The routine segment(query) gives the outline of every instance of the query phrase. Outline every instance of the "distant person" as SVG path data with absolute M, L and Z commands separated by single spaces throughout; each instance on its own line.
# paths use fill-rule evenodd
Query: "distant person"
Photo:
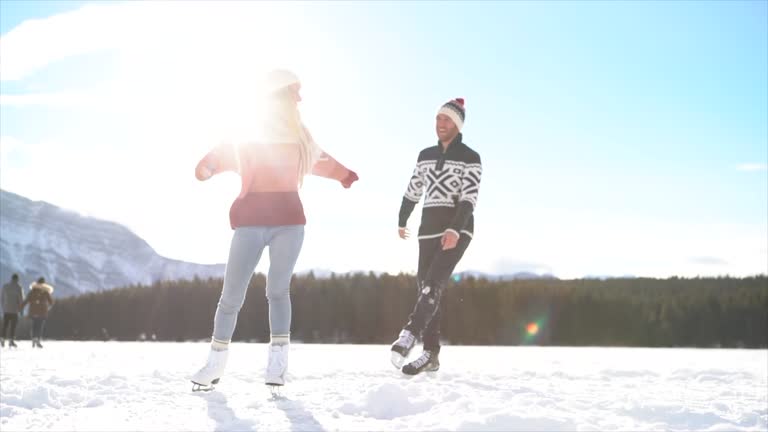
M 23 289 L 20 283 L 18 274 L 13 274 L 10 281 L 3 286 L 2 290 L 0 303 L 3 311 L 3 320 L 2 335 L 0 335 L 0 346 L 4 347 L 7 333 L 10 327 L 9 347 L 18 347 L 15 343 L 15 333 L 19 316 L 23 309 L 24 296 L 23 295 Z
M 40 277 L 37 281 L 31 284 L 29 293 L 22 304 L 22 310 L 25 305 L 29 305 L 28 317 L 32 319 L 33 323 L 32 332 L 32 338 L 33 348 L 43 348 L 40 342 L 43 336 L 44 328 L 48 313 L 54 302 L 52 296 L 54 289 L 51 285 L 47 284 L 44 278 Z
M 306 219 L 298 191 L 305 175 L 312 174 L 336 180 L 346 189 L 359 178 L 356 174 L 323 151 L 314 140 L 300 118 L 298 104 L 301 100 L 299 79 L 290 71 L 276 70 L 268 74 L 266 103 L 268 110 L 263 118 L 257 119 L 263 126 L 263 136 L 252 141 L 234 144 L 228 143 L 217 146 L 198 163 L 195 173 L 198 180 L 207 180 L 214 175 L 228 171 L 239 173 L 241 180 L 241 191 L 229 210 L 230 226 L 234 230 L 224 277 L 223 288 L 214 319 L 211 348 L 206 365 L 192 376 L 193 391 L 210 390 L 223 374 L 238 314 L 243 304 L 249 282 L 265 248 L 269 247 L 270 267 L 268 272 L 266 291 L 269 309 L 270 340 L 265 380 L 266 385 L 279 386 L 284 385 L 288 361 L 292 310 L 289 292 L 291 277 L 303 243 Z
M 438 111 L 436 121 L 437 144 L 426 148 L 421 151 L 400 207 L 398 235 L 403 239 L 408 239 L 407 220 L 426 190 L 420 226 L 418 231 L 419 253 L 417 276 L 418 299 L 407 323 L 391 347 L 392 364 L 406 374 L 415 375 L 425 371 L 437 371 L 440 365 L 438 357 L 440 350 L 440 307 L 445 288 L 455 267 L 463 255 L 473 237 L 474 225 L 473 213 L 477 202 L 482 171 L 480 155 L 465 144 L 461 132 L 465 118 L 464 99 L 458 98 L 445 103 Z M 413 361 L 404 365 L 418 337 L 423 339 L 423 353 Z

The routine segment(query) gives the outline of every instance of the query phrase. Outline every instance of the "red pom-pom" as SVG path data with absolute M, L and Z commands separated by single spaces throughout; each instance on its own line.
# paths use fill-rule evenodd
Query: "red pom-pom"
M 462 98 L 456 98 L 455 100 L 463 107 L 464 105 L 464 99 Z

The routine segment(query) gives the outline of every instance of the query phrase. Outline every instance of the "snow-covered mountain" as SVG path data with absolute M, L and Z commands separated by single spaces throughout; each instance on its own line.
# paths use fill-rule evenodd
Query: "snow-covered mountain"
M 97 291 L 139 283 L 148 284 L 158 280 L 190 279 L 196 276 L 203 278 L 224 276 L 224 264 L 204 265 L 169 259 L 159 255 L 142 239 L 120 224 L 83 216 L 41 201 L 33 201 L 11 192 L 0 190 L 0 283 L 7 283 L 13 273 L 18 273 L 25 288 L 34 280 L 43 275 L 55 288 L 55 296 L 62 297 Z
M 486 272 L 468 270 L 468 271 L 456 273 L 460 277 L 465 277 L 484 278 L 488 280 L 496 281 L 519 280 L 546 279 L 554 280 L 559 278 L 551 274 L 546 273 L 544 274 L 540 274 L 532 272 L 521 272 L 498 274 L 484 273 Z

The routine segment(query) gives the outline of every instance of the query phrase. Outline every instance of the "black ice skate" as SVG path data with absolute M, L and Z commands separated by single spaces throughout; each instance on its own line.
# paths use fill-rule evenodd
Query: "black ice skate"
M 433 372 L 438 371 L 440 366 L 439 363 L 438 353 L 430 350 L 424 350 L 419 358 L 401 368 L 403 373 L 409 375 L 416 375 L 422 372 Z

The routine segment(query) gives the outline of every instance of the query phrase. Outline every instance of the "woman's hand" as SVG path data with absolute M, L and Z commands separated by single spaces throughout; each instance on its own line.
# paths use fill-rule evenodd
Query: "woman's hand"
M 198 180 L 203 181 L 207 180 L 212 177 L 215 169 L 207 158 L 200 161 L 197 166 L 195 171 L 195 175 Z
M 341 181 L 342 186 L 345 188 L 350 188 L 353 182 L 354 182 L 360 179 L 359 178 L 355 172 L 351 170 L 350 169 L 347 175 L 344 180 Z

